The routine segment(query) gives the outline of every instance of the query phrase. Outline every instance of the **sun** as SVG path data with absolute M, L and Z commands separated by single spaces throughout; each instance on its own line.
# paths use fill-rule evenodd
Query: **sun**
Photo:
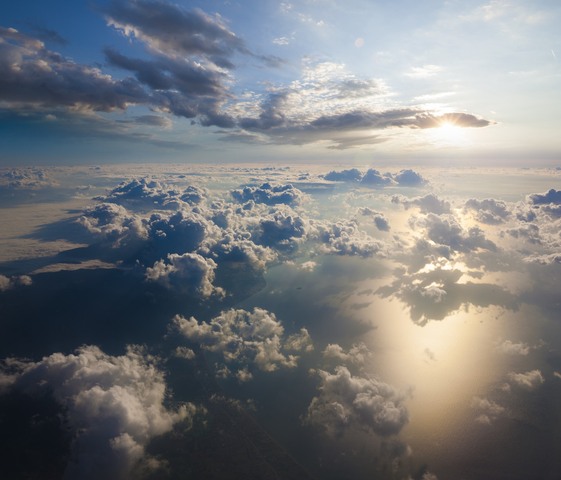
M 465 132 L 465 128 L 459 126 L 453 122 L 449 121 L 442 121 L 439 125 L 432 133 L 435 141 L 442 145 L 457 145 L 462 144 L 466 141 Z

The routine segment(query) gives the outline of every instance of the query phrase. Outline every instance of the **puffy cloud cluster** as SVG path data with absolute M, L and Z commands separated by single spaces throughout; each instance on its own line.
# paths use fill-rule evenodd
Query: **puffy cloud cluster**
M 313 398 L 304 417 L 304 423 L 324 428 L 331 435 L 341 435 L 349 428 L 357 428 L 369 430 L 379 435 L 386 436 L 397 434 L 408 421 L 408 413 L 404 404 L 405 396 L 389 385 L 372 378 L 353 376 L 345 366 L 337 366 L 333 374 L 322 370 L 316 371 L 320 379 L 319 395 Z
M 374 223 L 378 230 L 383 231 L 389 231 L 390 227 L 388 219 L 386 218 L 384 214 L 373 210 L 368 207 L 363 207 L 358 210 L 362 215 L 369 216 L 373 219 Z
M 299 357 L 282 351 L 311 351 L 313 347 L 309 334 L 305 329 L 286 338 L 284 334 L 284 327 L 272 312 L 260 308 L 256 308 L 251 312 L 241 309 L 233 309 L 222 312 L 208 322 L 200 322 L 193 317 L 188 319 L 178 315 L 173 319 L 172 327 L 187 339 L 196 344 L 205 350 L 216 353 L 226 362 L 236 364 L 238 372 L 249 371 L 255 367 L 264 372 L 272 372 L 281 368 L 295 368 Z M 225 368 L 222 373 L 229 375 L 229 368 Z
M 130 213 L 125 207 L 112 203 L 101 203 L 85 209 L 82 215 L 78 217 L 77 222 L 96 238 L 109 242 L 116 247 L 122 248 L 139 242 L 147 239 L 149 234 L 146 223 L 140 216 Z
M 441 320 L 465 306 L 472 305 L 479 307 L 487 307 L 491 305 L 498 305 L 508 309 L 514 310 L 518 308 L 518 301 L 516 297 L 500 286 L 494 284 L 476 283 L 462 280 L 464 273 L 457 269 L 434 268 L 429 270 L 419 271 L 412 274 L 402 274 L 390 285 L 386 285 L 376 290 L 378 294 L 384 297 L 395 296 L 404 302 L 410 309 L 411 320 L 420 325 L 424 325 L 430 320 Z
M 123 356 L 107 355 L 95 346 L 85 346 L 78 349 L 75 354 L 54 353 L 37 362 L 23 361 L 12 359 L 4 364 L 11 372 L 3 373 L 0 377 L 7 388 L 31 395 L 52 394 L 57 402 L 64 408 L 67 422 L 74 434 L 70 460 L 64 477 L 69 479 L 100 478 L 126 479 L 133 467 L 145 454 L 145 447 L 152 438 L 170 431 L 177 422 L 190 420 L 198 409 L 192 404 L 181 405 L 176 411 L 166 407 L 166 385 L 163 373 L 158 369 L 155 360 L 138 348 L 129 347 Z
M 475 213 L 476 219 L 482 223 L 493 225 L 503 223 L 510 215 L 509 208 L 505 202 L 494 200 L 496 199 L 486 199 L 482 200 L 474 199 L 469 199 L 465 204 L 465 209 L 474 211 Z
M 183 202 L 193 205 L 201 203 L 206 198 L 206 191 L 198 186 L 190 185 L 183 190 L 179 190 L 172 188 L 153 179 L 139 178 L 126 182 L 122 182 L 107 195 L 98 199 L 104 202 L 108 202 L 133 207 L 160 208 L 168 208 L 177 209 Z
M 0 292 L 6 291 L 19 286 L 28 286 L 32 284 L 32 277 L 25 275 L 8 277 L 0 274 Z
M 47 170 L 34 167 L 28 167 L 29 168 L 6 169 L 0 170 L 0 187 L 4 187 L 12 189 L 27 189 L 34 190 L 57 185 L 57 182 L 49 176 Z
M 364 174 L 355 168 L 353 169 L 338 171 L 331 171 L 324 175 L 325 180 L 344 182 L 357 182 L 365 186 L 380 187 L 395 185 L 415 187 L 425 185 L 428 181 L 418 173 L 410 169 L 402 170 L 396 174 L 388 173 L 384 173 L 372 168 L 368 169 Z
M 540 370 L 533 370 L 521 373 L 511 372 L 508 374 L 508 378 L 511 383 L 522 389 L 530 391 L 535 390 L 545 382 L 545 380 Z
M 328 344 L 322 353 L 325 359 L 331 361 L 338 362 L 338 364 L 353 365 L 362 367 L 371 356 L 371 353 L 364 343 L 360 342 L 352 345 L 350 349 L 346 351 L 338 344 Z
M 211 259 L 202 257 L 201 255 L 194 253 L 184 253 L 183 255 L 175 254 L 168 254 L 167 258 L 167 262 L 163 260 L 156 262 L 153 266 L 146 269 L 146 280 L 159 283 L 169 288 L 184 292 L 204 298 L 208 298 L 212 295 L 224 295 L 223 289 L 215 287 L 212 282 L 215 276 L 216 263 Z
M 231 195 L 235 200 L 242 203 L 250 201 L 257 203 L 262 203 L 268 205 L 273 205 L 282 204 L 294 206 L 301 204 L 304 199 L 304 193 L 290 184 L 284 185 L 276 185 L 269 183 L 264 183 L 257 187 L 247 186 L 242 189 L 232 190 Z
M 472 400 L 472 407 L 477 413 L 476 422 L 484 424 L 489 425 L 495 420 L 506 412 L 505 408 L 497 403 L 486 398 L 478 397 L 474 397 Z
M 465 230 L 456 218 L 452 215 L 437 215 L 430 213 L 423 218 L 420 218 L 415 221 L 415 226 L 422 226 L 425 230 L 427 238 L 438 245 L 448 247 L 453 252 L 468 252 L 480 249 L 495 251 L 497 248 L 495 244 L 486 238 L 483 230 L 478 227 L 471 227 Z
M 407 209 L 415 206 L 419 208 L 422 213 L 433 213 L 438 215 L 447 213 L 451 213 L 451 205 L 447 200 L 441 199 L 436 195 L 432 193 L 426 195 L 421 197 L 408 198 L 401 195 L 395 195 L 391 198 L 392 203 L 401 204 Z
M 334 253 L 340 255 L 348 255 L 366 257 L 370 257 L 378 254 L 384 255 L 385 244 L 369 236 L 367 233 L 360 229 L 356 221 L 352 220 L 345 222 L 323 223 L 318 225 L 318 238 L 323 244 L 321 250 L 328 253 Z

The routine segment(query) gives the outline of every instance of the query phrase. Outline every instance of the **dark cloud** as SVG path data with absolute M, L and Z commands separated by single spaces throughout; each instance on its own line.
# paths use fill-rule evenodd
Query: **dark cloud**
M 363 175 L 358 169 L 355 168 L 346 170 L 338 171 L 331 171 L 324 175 L 324 179 L 331 181 L 340 181 L 357 182 L 361 180 Z
M 370 186 L 382 186 L 391 185 L 395 183 L 391 176 L 387 174 L 383 174 L 377 170 L 372 168 L 367 170 L 367 171 L 362 178 L 361 181 L 362 184 Z
M 442 320 L 466 306 L 486 307 L 495 305 L 512 310 L 517 310 L 519 303 L 517 297 L 497 285 L 469 282 L 461 283 L 462 272 L 458 270 L 447 270 L 439 268 L 429 272 L 419 272 L 409 275 L 402 275 L 391 285 L 381 287 L 377 292 L 380 296 L 387 297 L 395 296 L 406 304 L 409 308 L 412 321 L 419 325 L 423 325 L 432 320 Z
M 55 43 L 64 46 L 68 44 L 67 40 L 57 32 L 48 28 L 38 25 L 29 25 L 33 35 L 34 36 L 39 39 L 46 42 Z
M 415 120 L 410 126 L 423 129 L 432 128 L 437 128 L 445 124 L 450 124 L 459 127 L 472 127 L 479 128 L 488 126 L 494 124 L 491 121 L 476 117 L 475 115 L 463 113 L 449 113 L 441 115 L 433 115 L 428 113 L 416 115 Z
M 420 186 L 426 184 L 427 182 L 419 173 L 414 171 L 415 170 L 407 169 L 399 172 L 398 174 L 394 175 L 394 178 L 397 183 L 402 186 Z
M 549 191 L 543 194 L 531 194 L 528 198 L 530 202 L 535 205 L 554 204 L 561 204 L 561 192 L 554 189 L 550 189 Z
M 98 69 L 79 64 L 63 57 L 57 53 L 47 50 L 41 42 L 10 28 L 0 28 L 0 37 L 3 41 L 0 51 L 0 68 L 3 73 L 0 79 L 0 99 L 9 107 L 16 110 L 22 106 L 30 106 L 55 109 L 60 107 L 107 112 L 117 109 L 125 110 L 129 104 L 140 104 L 148 102 L 148 96 L 142 87 L 134 79 L 115 80 Z
M 153 51 L 171 57 L 181 57 L 202 56 L 207 58 L 217 65 L 226 68 L 233 68 L 230 58 L 234 53 L 250 54 L 249 50 L 241 39 L 228 29 L 219 16 L 211 16 L 198 9 L 188 11 L 174 4 L 161 0 L 133 0 L 129 1 L 112 1 L 101 9 L 106 16 L 110 24 L 122 30 L 128 35 L 141 40 Z

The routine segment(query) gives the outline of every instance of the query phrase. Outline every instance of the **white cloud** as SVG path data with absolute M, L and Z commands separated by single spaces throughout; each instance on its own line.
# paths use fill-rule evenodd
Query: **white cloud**
M 147 268 L 145 276 L 146 280 L 159 283 L 169 288 L 207 298 L 212 295 L 223 296 L 225 292 L 219 287 L 215 287 L 212 283 L 214 280 L 217 264 L 211 259 L 202 257 L 201 255 L 194 253 L 186 253 L 182 255 L 176 254 L 168 254 L 167 261 L 161 260 L 157 262 L 151 267 Z
M 339 344 L 328 344 L 322 353 L 324 358 L 327 360 L 333 360 L 340 364 L 341 363 L 348 365 L 363 366 L 371 356 L 371 353 L 364 343 L 360 342 L 352 345 L 350 349 L 346 352 Z
M 541 372 L 537 370 L 528 371 L 523 373 L 518 373 L 512 372 L 508 374 L 508 378 L 512 383 L 521 388 L 532 391 L 536 389 L 543 384 L 545 380 Z
M 334 373 L 321 370 L 316 371 L 321 380 L 319 388 L 320 394 L 313 398 L 304 419 L 304 423 L 324 428 L 330 435 L 342 435 L 346 429 L 351 427 L 368 430 L 383 436 L 397 434 L 408 421 L 408 413 L 403 403 L 405 398 L 391 386 L 372 378 L 353 376 L 345 366 L 337 366 Z
M 264 183 L 258 187 L 247 186 L 242 189 L 233 190 L 231 193 L 234 199 L 242 203 L 250 201 L 272 205 L 282 204 L 295 206 L 301 204 L 306 197 L 305 194 L 290 184 L 284 185 Z
M 301 351 L 310 352 L 313 348 L 308 332 L 302 330 L 284 340 L 284 328 L 274 314 L 260 308 L 255 308 L 252 313 L 241 309 L 233 309 L 222 312 L 208 322 L 199 322 L 193 317 L 187 319 L 179 315 L 173 319 L 172 328 L 189 340 L 198 344 L 204 349 L 221 355 L 225 361 L 239 364 L 241 369 L 251 369 L 254 365 L 260 370 L 266 372 L 272 372 L 281 368 L 296 368 L 298 356 L 283 353 L 283 350 Z
M 85 346 L 78 349 L 75 354 L 54 353 L 38 362 L 19 361 L 19 373 L 12 378 L 11 388 L 33 395 L 51 393 L 59 404 L 65 408 L 67 420 L 75 436 L 72 448 L 72 456 L 66 470 L 65 479 L 100 478 L 125 479 L 134 465 L 144 456 L 144 448 L 153 437 L 170 431 L 177 422 L 192 419 L 198 409 L 192 404 L 181 405 L 176 411 L 165 407 L 166 389 L 164 375 L 157 367 L 155 360 L 137 347 L 129 347 L 125 355 L 119 356 L 107 355 L 95 346 Z

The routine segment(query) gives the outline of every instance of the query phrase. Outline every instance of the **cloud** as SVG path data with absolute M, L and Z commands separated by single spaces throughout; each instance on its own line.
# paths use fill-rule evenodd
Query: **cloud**
M 479 249 L 483 249 L 491 251 L 496 251 L 497 247 L 494 243 L 486 238 L 483 231 L 478 227 L 471 227 L 466 231 L 454 216 L 448 214 L 440 215 L 429 213 L 426 217 L 417 219 L 415 224 L 424 227 L 428 238 L 436 244 L 447 246 L 455 251 L 462 252 L 467 252 Z
M 191 420 L 198 410 L 193 404 L 184 404 L 175 411 L 165 406 L 166 385 L 163 373 L 157 368 L 156 359 L 144 353 L 139 347 L 129 347 L 123 356 L 112 356 L 104 353 L 97 346 L 83 346 L 73 354 L 54 353 L 38 362 L 18 361 L 18 373 L 12 376 L 10 389 L 34 396 L 51 394 L 64 409 L 68 426 L 73 430 L 74 438 L 71 449 L 71 457 L 66 468 L 65 479 L 102 478 L 128 479 L 130 471 L 145 455 L 145 447 L 152 438 L 170 431 L 177 422 Z M 12 360 L 12 370 L 16 361 Z
M 364 343 L 360 342 L 352 345 L 350 349 L 346 351 L 338 344 L 328 344 L 322 353 L 324 358 L 324 359 L 334 361 L 340 364 L 359 366 L 363 366 L 371 356 L 371 353 Z
M 167 262 L 163 260 L 156 262 L 153 266 L 146 269 L 145 277 L 147 281 L 155 282 L 163 285 L 168 288 L 172 288 L 180 292 L 185 292 L 191 295 L 207 298 L 213 295 L 221 296 L 225 295 L 223 289 L 213 285 L 217 264 L 211 259 L 202 257 L 201 255 L 194 253 L 185 253 L 181 255 L 177 254 L 168 254 L 167 258 Z
M 0 292 L 6 291 L 20 286 L 28 286 L 32 284 L 32 278 L 26 275 L 14 276 L 9 277 L 0 274 Z
M 391 185 L 395 183 L 391 176 L 386 174 L 386 175 L 381 174 L 378 170 L 372 168 L 367 170 L 367 171 L 364 175 L 361 180 L 361 184 L 371 186 L 382 186 Z
M 71 109 L 109 112 L 116 109 L 125 110 L 128 105 L 145 103 L 149 100 L 146 93 L 135 80 L 128 78 L 118 81 L 103 73 L 99 69 L 78 64 L 54 52 L 47 50 L 42 42 L 10 28 L 0 28 L 0 39 L 2 46 L 0 53 L 0 67 L 3 72 L 0 82 L 0 100 L 9 108 L 17 110 L 25 106 L 31 106 L 35 108 L 54 109 L 61 107 Z
M 303 420 L 305 424 L 319 427 L 326 430 L 329 435 L 341 436 L 348 428 L 356 428 L 371 431 L 382 436 L 397 434 L 408 421 L 408 413 L 404 403 L 405 397 L 389 385 L 372 378 L 353 376 L 345 366 L 337 366 L 333 374 L 322 370 L 316 372 L 320 378 L 319 395 L 313 398 Z
M 533 348 L 523 342 L 515 343 L 509 340 L 506 340 L 497 346 L 498 350 L 502 353 L 510 355 L 517 355 L 526 356 L 530 351 Z
M 503 223 L 511 214 L 510 209 L 505 202 L 500 201 L 493 199 L 486 199 L 482 200 L 474 199 L 469 199 L 465 204 L 465 209 L 475 211 L 476 213 L 476 219 L 482 223 L 493 225 Z
M 537 369 L 535 370 L 529 371 L 522 373 L 509 372 L 508 377 L 509 381 L 519 387 L 525 390 L 531 391 L 536 389 L 543 384 L 545 380 L 541 372 Z
M 499 417 L 503 415 L 506 411 L 504 407 L 488 399 L 480 397 L 474 397 L 471 404 L 472 408 L 476 410 L 478 415 L 475 420 L 479 423 L 489 425 Z
M 376 293 L 384 297 L 395 296 L 406 304 L 409 308 L 412 321 L 419 325 L 424 325 L 431 320 L 441 320 L 459 310 L 462 306 L 473 305 L 479 307 L 487 307 L 493 305 L 498 305 L 513 310 L 518 309 L 518 298 L 498 285 L 492 284 L 476 283 L 461 281 L 463 274 L 459 269 L 444 269 L 439 267 L 428 271 L 420 271 L 413 274 L 402 274 L 391 284 L 379 288 Z
M 11 189 L 35 190 L 44 188 L 57 186 L 58 184 L 55 180 L 51 178 L 47 170 L 35 167 L 8 169 L 0 171 L 0 187 Z
M 550 190 L 543 194 L 532 194 L 528 196 L 529 202 L 534 205 L 554 204 L 556 205 L 561 204 L 561 192 L 554 189 L 550 189 Z
M 360 207 L 359 212 L 363 215 L 370 216 L 373 220 L 378 230 L 383 231 L 389 231 L 390 227 L 388 219 L 382 213 L 374 211 L 368 207 Z
M 177 209 L 184 202 L 192 205 L 201 203 L 206 198 L 207 192 L 203 188 L 192 185 L 187 186 L 184 190 L 178 190 L 164 184 L 153 179 L 145 178 L 141 178 L 131 180 L 127 182 L 122 182 L 107 195 L 96 198 L 104 202 L 114 203 L 129 207 L 168 208 Z
M 360 229 L 356 221 L 352 220 L 344 222 L 324 223 L 318 223 L 318 238 L 322 244 L 319 249 L 327 253 L 332 253 L 340 255 L 346 255 L 366 257 L 370 257 L 378 254 L 385 255 L 385 245 L 381 242 L 371 237 Z
M 297 205 L 301 204 L 305 196 L 301 191 L 290 184 L 283 185 L 267 183 L 264 183 L 258 187 L 247 186 L 242 189 L 231 190 L 231 194 L 234 199 L 239 202 L 244 202 L 253 201 L 257 203 L 263 203 L 267 205 L 275 205 L 280 204 L 293 205 Z
M 446 200 L 441 199 L 436 195 L 431 193 L 421 197 L 415 197 L 410 199 L 401 195 L 395 195 L 391 198 L 392 203 L 401 204 L 407 209 L 415 206 L 419 207 L 422 213 L 433 213 L 439 215 L 446 213 L 451 213 L 451 204 Z
M 406 170 L 402 170 L 394 176 L 395 181 L 402 186 L 418 186 L 426 184 L 427 182 L 419 173 L 414 171 L 415 170 L 407 169 Z
M 255 308 L 252 312 L 241 309 L 233 309 L 222 312 L 208 322 L 199 322 L 193 317 L 188 319 L 179 315 L 174 318 L 171 328 L 187 339 L 197 344 L 203 349 L 219 354 L 226 362 L 236 364 L 239 369 L 251 371 L 255 367 L 264 372 L 272 372 L 282 368 L 295 368 L 299 357 L 282 353 L 284 349 L 295 351 L 311 351 L 312 345 L 307 331 L 301 331 L 285 339 L 283 326 L 273 313 L 260 308 Z
M 339 171 L 331 171 L 324 175 L 324 179 L 331 181 L 357 182 L 361 180 L 363 176 L 362 172 L 355 168 L 350 169 Z

